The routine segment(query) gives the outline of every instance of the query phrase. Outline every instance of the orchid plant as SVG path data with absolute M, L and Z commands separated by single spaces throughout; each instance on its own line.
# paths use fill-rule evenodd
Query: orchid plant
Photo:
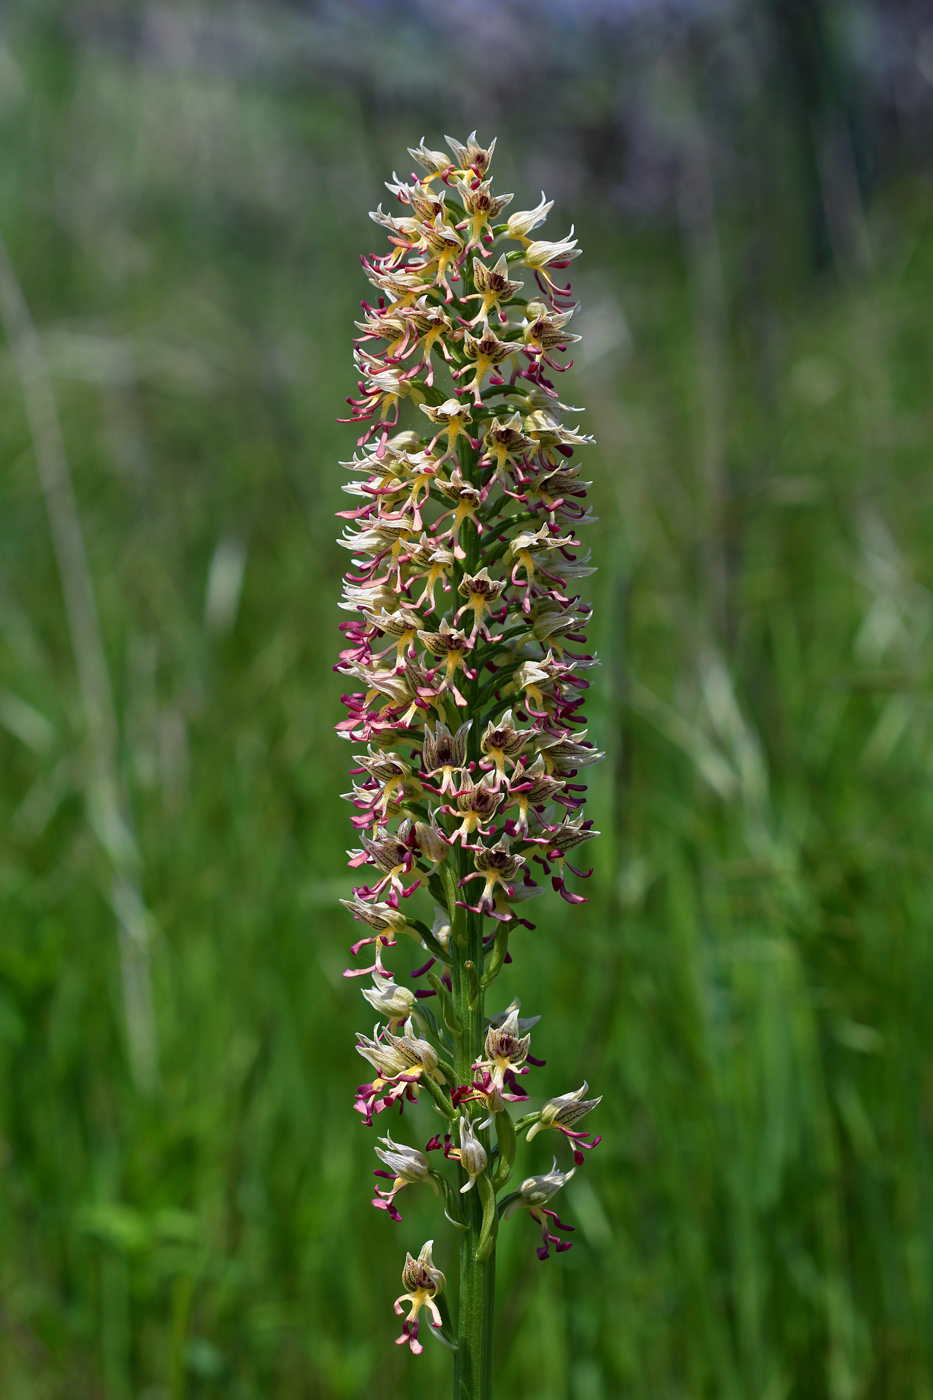
M 584 651 L 590 608 L 574 591 L 593 568 L 576 535 L 593 518 L 573 453 L 592 439 L 569 427 L 551 375 L 569 368 L 559 357 L 578 339 L 568 328 L 576 307 L 558 276 L 581 251 L 573 234 L 553 242 L 536 238 L 553 202 L 501 219 L 513 196 L 493 194 L 489 171 L 496 141 L 483 148 L 473 133 L 466 143 L 446 137 L 452 155 L 420 145 L 409 153 L 425 173 L 386 183 L 402 211 L 370 215 L 388 234 L 389 252 L 362 261 L 376 297 L 364 305 L 354 357 L 361 378 L 349 420 L 362 428 L 345 490 L 355 501 L 341 542 L 353 557 L 344 584 L 345 646 L 336 669 L 352 684 L 338 733 L 357 744 L 351 804 L 360 847 L 348 853 L 361 882 L 343 903 L 367 931 L 351 952 L 369 954 L 345 976 L 372 978 L 362 993 L 380 1021 L 356 1046 L 374 1073 L 359 1089 L 355 1105 L 367 1127 L 392 1107 L 410 1119 L 412 1106 L 427 1099 L 441 1123 L 421 1148 L 380 1136 L 373 1205 L 398 1223 L 401 1191 L 422 1184 L 433 1189 L 459 1238 L 459 1293 L 456 1323 L 447 1305 L 444 1274 L 433 1262 L 433 1240 L 405 1261 L 396 1312 L 406 1316 L 397 1342 L 421 1353 L 420 1324 L 454 1351 L 454 1400 L 489 1400 L 495 1261 L 499 1225 L 525 1209 L 541 1231 L 540 1260 L 570 1248 L 570 1231 L 549 1204 L 599 1140 L 576 1126 L 597 1103 L 583 1085 L 528 1111 L 531 1033 L 538 1017 L 522 1018 L 519 1000 L 490 1015 L 485 1001 L 510 956 L 510 938 L 519 927 L 531 930 L 525 903 L 542 892 L 541 875 L 568 904 L 585 902 L 566 884 L 574 851 L 597 835 L 585 815 L 580 771 L 603 757 L 587 739 L 582 708 L 593 658 Z M 518 1141 L 548 1130 L 566 1139 L 575 1164 L 530 1175 L 509 1193 Z M 423 947 L 428 960 L 398 983 L 384 960 L 404 934 Z M 399 424 L 402 400 L 414 404 L 413 427 Z M 445 1158 L 455 1163 L 456 1181 L 440 1167 Z

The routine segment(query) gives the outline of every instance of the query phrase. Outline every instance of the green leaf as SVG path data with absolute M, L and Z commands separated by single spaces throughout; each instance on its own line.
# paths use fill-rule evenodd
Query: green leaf
M 499 1152 L 499 1160 L 493 1178 L 493 1186 L 497 1191 L 506 1183 L 510 1176 L 513 1168 L 517 1146 L 516 1132 L 509 1111 L 505 1109 L 494 1117 Z
M 498 1228 L 498 1217 L 496 1207 L 496 1200 L 493 1183 L 485 1172 L 476 1177 L 476 1185 L 481 1197 L 483 1208 L 483 1219 L 476 1251 L 476 1260 L 486 1260 L 490 1255 L 494 1247 Z

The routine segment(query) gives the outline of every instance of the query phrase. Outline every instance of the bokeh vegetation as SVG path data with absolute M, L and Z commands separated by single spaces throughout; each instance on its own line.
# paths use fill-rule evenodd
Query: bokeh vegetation
M 566 392 L 586 407 L 598 560 L 593 732 L 611 755 L 595 776 L 596 868 L 585 909 L 540 908 L 539 929 L 517 940 L 522 993 L 554 1093 L 586 1080 L 606 1097 L 593 1123 L 605 1140 L 566 1192 L 576 1248 L 542 1267 L 520 1219 L 500 1247 L 499 1389 L 517 1400 L 921 1398 L 933 1394 L 933 943 L 929 908 L 933 867 L 933 477 L 930 473 L 933 261 L 932 193 L 908 124 L 882 126 L 875 172 L 863 180 L 857 104 L 842 81 L 807 87 L 807 39 L 786 20 L 820 7 L 775 4 L 769 63 L 750 92 L 723 82 L 759 43 L 766 8 L 726 35 L 678 20 L 651 32 L 651 87 L 610 39 L 605 5 L 547 20 L 561 63 L 481 102 L 461 73 L 487 43 L 502 70 L 505 7 L 454 6 L 450 50 L 419 6 L 192 8 L 12 5 L 0 33 L 0 230 L 35 326 L 60 417 L 100 622 L 116 727 L 95 726 L 86 684 L 88 641 L 66 606 L 24 393 L 24 342 L 8 304 L 0 376 L 0 1387 L 3 1400 L 373 1400 L 446 1389 L 447 1357 L 431 1346 L 417 1362 L 391 1346 L 401 1257 L 443 1227 L 413 1190 L 398 1228 L 367 1205 L 373 1138 L 352 1115 L 353 1028 L 370 1026 L 345 967 L 348 749 L 335 740 L 339 552 L 334 521 L 353 432 L 334 423 L 352 381 L 350 328 L 364 285 L 356 255 L 382 243 L 366 214 L 411 142 L 498 129 L 497 182 L 527 208 L 547 176 L 559 234 L 577 222 L 584 345 Z M 633 110 L 627 156 L 643 185 L 620 184 L 613 135 L 620 105 Z M 799 145 L 815 111 L 837 144 L 816 167 Z M 146 966 L 157 1042 L 147 1039 Z M 933 75 L 933 40 L 916 47 Z

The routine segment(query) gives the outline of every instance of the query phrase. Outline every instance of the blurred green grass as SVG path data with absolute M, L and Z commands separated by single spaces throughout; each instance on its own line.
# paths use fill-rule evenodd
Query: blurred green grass
M 17 373 L 8 352 L 0 358 L 0 1388 L 4 1400 L 343 1399 L 443 1392 L 448 1359 L 432 1348 L 415 1364 L 391 1345 L 402 1252 L 436 1233 L 441 1267 L 452 1258 L 445 1228 L 415 1191 L 397 1229 L 367 1206 L 373 1142 L 350 1111 L 360 996 L 340 977 L 352 931 L 334 905 L 345 888 L 347 749 L 335 741 L 338 558 L 333 517 L 353 435 L 333 422 L 352 383 L 348 343 L 363 284 L 356 255 L 379 241 L 366 215 L 412 130 L 371 131 L 354 101 L 133 65 L 39 32 L 15 48 L 2 106 L 1 227 L 42 337 L 62 420 L 103 627 L 149 927 L 160 1062 L 158 1088 L 140 1093 L 129 1068 L 108 857 L 85 816 L 88 757 L 61 593 Z M 560 211 L 582 231 L 585 352 L 567 394 L 586 405 L 594 505 L 598 644 L 605 663 L 592 689 L 592 731 L 611 751 L 594 783 L 595 873 L 585 910 L 541 909 L 537 932 L 521 936 L 501 994 L 544 1016 L 535 1039 L 554 1093 L 587 1080 L 600 1093 L 602 1145 L 566 1193 L 577 1247 L 541 1268 L 519 1220 L 500 1248 L 499 1390 L 518 1399 L 916 1397 L 931 1395 L 931 989 L 931 409 L 933 250 L 929 188 L 905 179 L 878 199 L 869 230 L 872 257 L 834 284 L 809 281 L 787 251 L 791 221 L 767 229 L 764 263 L 744 263 L 750 233 L 732 209 L 683 236 L 630 226 L 599 204 Z M 536 199 L 502 131 L 502 184 Z

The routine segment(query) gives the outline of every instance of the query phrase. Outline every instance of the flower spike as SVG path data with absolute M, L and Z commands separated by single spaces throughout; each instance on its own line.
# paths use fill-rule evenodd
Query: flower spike
M 526 1209 L 541 1230 L 540 1259 L 570 1249 L 570 1231 L 549 1203 L 600 1140 L 577 1126 L 601 1102 L 582 1086 L 513 1121 L 514 1104 L 529 1106 L 525 1085 L 546 1063 L 530 1054 L 537 1017 L 522 1017 L 517 996 L 502 1012 L 485 1013 L 491 984 L 527 949 L 527 901 L 555 893 L 571 906 L 585 902 L 577 883 L 592 874 L 576 852 L 599 836 L 585 812 L 585 771 L 604 755 L 586 735 L 584 703 L 593 656 L 585 637 L 592 610 L 579 591 L 594 569 L 580 533 L 594 520 L 577 454 L 592 442 L 555 386 L 579 337 L 566 269 L 582 254 L 575 234 L 548 240 L 544 228 L 552 201 L 518 211 L 492 185 L 495 144 L 473 134 L 408 148 L 418 172 L 385 182 L 391 199 L 370 216 L 387 243 L 361 263 L 374 294 L 363 304 L 352 353 L 356 389 L 348 400 L 358 446 L 347 454 L 340 541 L 348 562 L 340 605 L 342 642 L 335 669 L 345 683 L 339 735 L 353 741 L 349 862 L 355 884 L 343 904 L 363 928 L 345 976 L 367 978 L 361 994 L 378 1021 L 356 1044 L 371 1079 L 357 1089 L 354 1108 L 367 1128 L 389 1109 L 416 1123 L 423 1148 L 379 1136 L 372 1205 L 399 1223 L 398 1194 L 425 1182 L 439 1195 L 445 1217 L 461 1237 L 461 1299 L 472 1299 L 455 1328 L 429 1241 L 417 1257 L 407 1254 L 395 1312 L 404 1319 L 397 1343 L 420 1355 L 419 1324 L 459 1354 L 458 1376 L 488 1375 L 491 1261 L 500 1225 Z M 529 1176 L 503 1201 L 523 1130 L 530 1142 L 547 1129 L 566 1137 L 575 1165 Z M 402 961 L 407 938 L 417 946 L 408 964 Z

